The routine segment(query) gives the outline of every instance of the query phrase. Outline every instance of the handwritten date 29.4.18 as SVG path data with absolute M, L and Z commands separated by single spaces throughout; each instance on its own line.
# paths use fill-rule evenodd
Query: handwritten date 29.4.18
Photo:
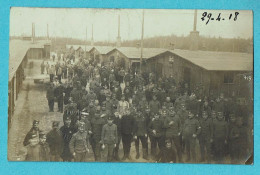
M 217 18 L 214 18 L 212 13 L 210 13 L 204 12 L 202 15 L 201 20 L 204 21 L 204 20 L 206 21 L 206 25 L 208 24 L 210 20 L 222 21 L 226 20 L 226 18 L 221 16 L 221 13 L 218 14 Z M 228 20 L 232 20 L 236 21 L 238 17 L 239 13 L 240 12 L 235 12 L 234 14 L 232 13 L 228 16 Z

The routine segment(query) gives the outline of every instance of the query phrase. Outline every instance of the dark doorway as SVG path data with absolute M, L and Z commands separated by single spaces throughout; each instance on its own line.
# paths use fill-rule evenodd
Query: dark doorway
M 184 70 L 184 83 L 189 85 L 187 86 L 190 87 L 191 76 L 191 72 L 190 68 L 185 67 Z

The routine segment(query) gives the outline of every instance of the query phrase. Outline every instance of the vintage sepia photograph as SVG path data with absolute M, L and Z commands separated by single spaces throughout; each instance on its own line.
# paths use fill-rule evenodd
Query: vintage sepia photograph
M 90 162 L 125 162 L 227 164 L 253 164 L 254 132 L 253 65 L 254 61 L 253 48 L 253 10 L 208 10 L 192 9 L 188 10 L 162 9 L 112 9 L 78 8 L 49 8 L 11 7 L 10 12 L 8 103 L 8 161 Z

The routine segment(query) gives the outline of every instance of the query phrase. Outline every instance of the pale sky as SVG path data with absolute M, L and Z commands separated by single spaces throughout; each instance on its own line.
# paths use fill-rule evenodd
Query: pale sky
M 94 27 L 93 37 L 94 35 L 94 41 L 115 41 L 118 33 L 118 16 L 120 13 L 120 33 L 122 41 L 124 40 L 141 39 L 142 17 L 142 9 L 109 9 L 67 8 L 36 8 L 12 7 L 10 14 L 10 36 L 26 35 L 31 36 L 32 29 L 32 22 L 35 22 L 35 36 L 46 36 L 47 24 L 49 25 L 49 36 L 52 37 L 58 36 L 63 37 L 70 37 L 80 39 L 86 39 L 86 27 L 87 29 L 87 39 L 90 40 L 91 37 L 92 23 Z M 253 36 L 253 18 L 252 11 L 244 11 L 238 10 L 239 14 L 236 21 L 233 20 L 236 10 L 198 10 L 197 21 L 197 31 L 199 31 L 201 36 L 205 36 L 229 38 L 248 38 Z M 173 34 L 179 36 L 183 35 L 186 36 L 193 30 L 194 10 L 184 10 L 144 9 L 144 38 L 156 36 L 163 36 Z M 225 20 L 217 21 L 211 19 L 206 26 L 206 21 L 202 21 L 201 19 L 203 12 L 212 13 L 212 17 L 217 18 L 219 13 L 221 13 L 221 18 L 225 18 Z M 228 19 L 231 12 L 233 15 L 231 20 Z

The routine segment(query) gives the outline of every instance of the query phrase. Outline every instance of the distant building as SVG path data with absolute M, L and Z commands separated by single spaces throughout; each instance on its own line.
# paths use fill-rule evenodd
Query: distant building
M 92 57 L 96 60 L 97 58 L 98 62 L 104 62 L 102 63 L 106 64 L 110 62 L 108 55 L 110 54 L 107 54 L 115 48 L 111 46 L 95 46 L 88 52 L 90 53 L 90 57 Z
M 202 51 L 198 51 L 182 50 L 176 49 L 174 50 L 170 50 L 157 55 L 146 60 L 147 64 L 147 69 L 152 72 L 153 72 L 158 76 L 168 76 L 173 75 L 178 83 L 182 82 L 188 84 L 191 90 L 194 90 L 198 85 L 206 96 L 213 92 L 215 96 L 223 93 L 227 96 L 237 95 L 243 97 L 252 97 L 253 89 L 253 55 L 248 53 L 220 52 Z

